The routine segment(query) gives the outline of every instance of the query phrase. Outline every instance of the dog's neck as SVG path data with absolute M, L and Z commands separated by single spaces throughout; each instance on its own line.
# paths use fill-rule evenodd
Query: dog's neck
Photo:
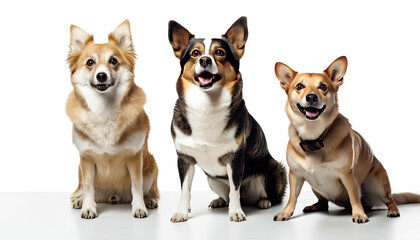
M 324 131 L 317 139 L 313 140 L 305 140 L 299 139 L 301 140 L 299 144 L 304 152 L 309 152 L 319 150 L 323 148 L 324 146 L 324 140 L 327 138 L 331 125 L 324 130 Z
M 299 138 L 304 141 L 309 139 L 309 141 L 318 139 L 325 131 L 328 127 L 329 128 L 334 121 L 339 115 L 338 110 L 335 109 L 333 113 L 329 114 L 328 119 L 319 119 L 315 121 L 309 121 L 305 119 L 301 116 L 292 112 L 290 105 L 286 106 L 286 110 L 292 126 L 295 130 Z
M 205 91 L 201 90 L 198 86 L 192 86 L 190 90 L 185 94 L 184 99 L 187 106 L 190 111 L 196 111 L 208 113 L 210 109 L 214 111 L 226 109 L 230 106 L 231 101 L 231 97 L 227 89 L 222 86 L 218 85 L 213 87 L 210 91 Z
M 332 121 L 326 122 L 316 121 L 318 122 L 309 122 L 305 124 L 300 124 L 292 123 L 292 124 L 301 140 L 314 140 L 319 138 L 322 134 L 332 123 L 334 119 Z
M 94 116 L 96 120 L 101 121 L 107 121 L 111 118 L 115 118 L 115 115 L 118 114 L 123 98 L 129 93 L 129 82 L 121 85 L 112 91 L 104 93 L 100 93 L 95 90 L 89 86 L 84 86 L 76 90 L 78 95 L 82 96 L 81 101 L 85 101 L 83 105 L 86 107 L 86 112 Z

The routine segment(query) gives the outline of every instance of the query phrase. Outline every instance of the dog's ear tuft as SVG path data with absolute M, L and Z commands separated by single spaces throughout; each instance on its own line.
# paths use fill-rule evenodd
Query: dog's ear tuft
M 234 47 L 238 54 L 240 58 L 244 55 L 245 44 L 247 40 L 248 35 L 247 18 L 243 16 L 243 17 L 239 18 L 227 31 L 222 37 L 223 37 L 227 38 Z
M 85 47 L 87 43 L 91 41 L 93 42 L 93 36 L 87 33 L 82 29 L 74 25 L 71 25 L 70 28 L 70 46 L 69 44 L 70 49 L 70 53 L 76 53 L 82 51 Z
M 113 32 L 108 35 L 108 41 L 115 41 L 119 47 L 132 52 L 133 48 L 131 33 L 129 20 L 126 20 L 118 26 Z
M 334 86 L 337 90 L 339 86 L 343 84 L 343 76 L 345 75 L 347 67 L 347 59 L 345 56 L 341 56 L 331 63 L 327 69 L 323 71 L 331 80 Z
M 275 65 L 275 72 L 277 77 L 280 82 L 281 87 L 287 92 L 291 83 L 297 74 L 298 73 L 283 63 L 277 62 Z
M 181 25 L 175 21 L 171 20 L 168 25 L 168 37 L 171 45 L 173 49 L 174 53 L 177 58 L 180 58 L 183 51 L 188 45 L 190 39 L 194 37 L 194 35 L 192 34 L 185 28 Z

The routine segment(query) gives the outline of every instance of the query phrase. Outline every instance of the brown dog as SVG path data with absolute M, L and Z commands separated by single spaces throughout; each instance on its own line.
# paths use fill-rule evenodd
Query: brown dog
M 411 193 L 391 194 L 391 189 L 386 170 L 374 155 L 368 144 L 361 135 L 352 129 L 348 120 L 338 112 L 337 93 L 339 86 L 343 83 L 343 79 L 347 66 L 347 60 L 344 56 L 337 59 L 322 73 L 307 73 L 299 74 L 283 63 L 276 63 L 275 68 L 276 75 L 288 96 L 286 111 L 291 123 L 289 127 L 289 141 L 287 149 L 287 160 L 289 167 L 290 197 L 285 209 L 274 216 L 274 220 L 287 220 L 292 216 L 302 186 L 305 181 L 309 182 L 314 193 L 318 198 L 318 202 L 304 208 L 304 212 L 324 211 L 328 210 L 328 201 L 352 210 L 352 222 L 363 223 L 369 221 L 364 210 L 376 206 L 385 204 L 388 209 L 387 217 L 398 217 L 400 214 L 396 204 L 420 202 L 420 195 Z

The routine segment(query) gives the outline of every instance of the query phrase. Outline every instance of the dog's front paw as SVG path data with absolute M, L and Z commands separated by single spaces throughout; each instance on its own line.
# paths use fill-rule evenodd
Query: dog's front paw
M 235 210 L 229 210 L 229 217 L 230 221 L 232 221 L 239 222 L 244 221 L 246 220 L 246 216 L 244 212 L 242 210 L 238 210 L 234 211 Z
M 171 221 L 174 223 L 183 222 L 187 221 L 188 217 L 188 214 L 186 213 L 182 213 L 178 212 L 176 213 L 172 216 Z
M 88 207 L 86 208 L 82 208 L 81 212 L 81 217 L 87 219 L 92 219 L 97 217 L 97 214 L 96 207 Z
M 387 216 L 390 217 L 400 217 L 400 213 L 397 209 L 396 211 L 394 210 L 390 210 L 387 212 Z
M 142 209 L 138 207 L 133 206 L 132 211 L 132 215 L 136 218 L 146 218 L 148 215 L 148 213 L 146 209 Z
M 369 221 L 367 215 L 363 213 L 364 214 L 353 214 L 352 219 L 353 222 L 356 223 L 365 223 Z
M 213 208 L 217 208 L 224 207 L 228 204 L 224 201 L 224 199 L 220 197 L 219 198 L 212 200 L 208 207 Z
M 258 208 L 261 209 L 267 209 L 271 207 L 271 202 L 267 199 L 261 199 L 258 203 Z
M 273 219 L 275 221 L 284 221 L 289 220 L 293 213 L 289 213 L 284 211 L 281 212 L 276 214 Z
M 158 206 L 158 199 L 151 197 L 148 196 L 144 198 L 145 204 L 147 208 L 152 209 L 157 208 Z

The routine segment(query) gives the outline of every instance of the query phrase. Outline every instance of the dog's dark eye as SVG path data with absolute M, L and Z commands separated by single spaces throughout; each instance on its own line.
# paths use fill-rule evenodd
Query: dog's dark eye
M 302 84 L 300 83 L 298 83 L 295 88 L 297 89 L 295 90 L 300 90 L 306 87 Z
M 194 57 L 195 57 L 199 56 L 200 52 L 197 50 L 193 50 L 191 55 Z
M 217 49 L 215 53 L 216 56 L 225 56 L 225 52 L 223 50 L 219 49 Z
M 95 62 L 91 59 L 89 59 L 88 61 L 87 59 L 86 65 L 88 66 L 92 66 Z
M 319 89 L 320 89 L 325 92 L 328 88 L 326 84 L 322 83 L 321 83 L 319 87 Z
M 109 63 L 113 64 L 111 65 L 115 65 L 119 62 L 114 58 L 111 58 L 109 61 Z

